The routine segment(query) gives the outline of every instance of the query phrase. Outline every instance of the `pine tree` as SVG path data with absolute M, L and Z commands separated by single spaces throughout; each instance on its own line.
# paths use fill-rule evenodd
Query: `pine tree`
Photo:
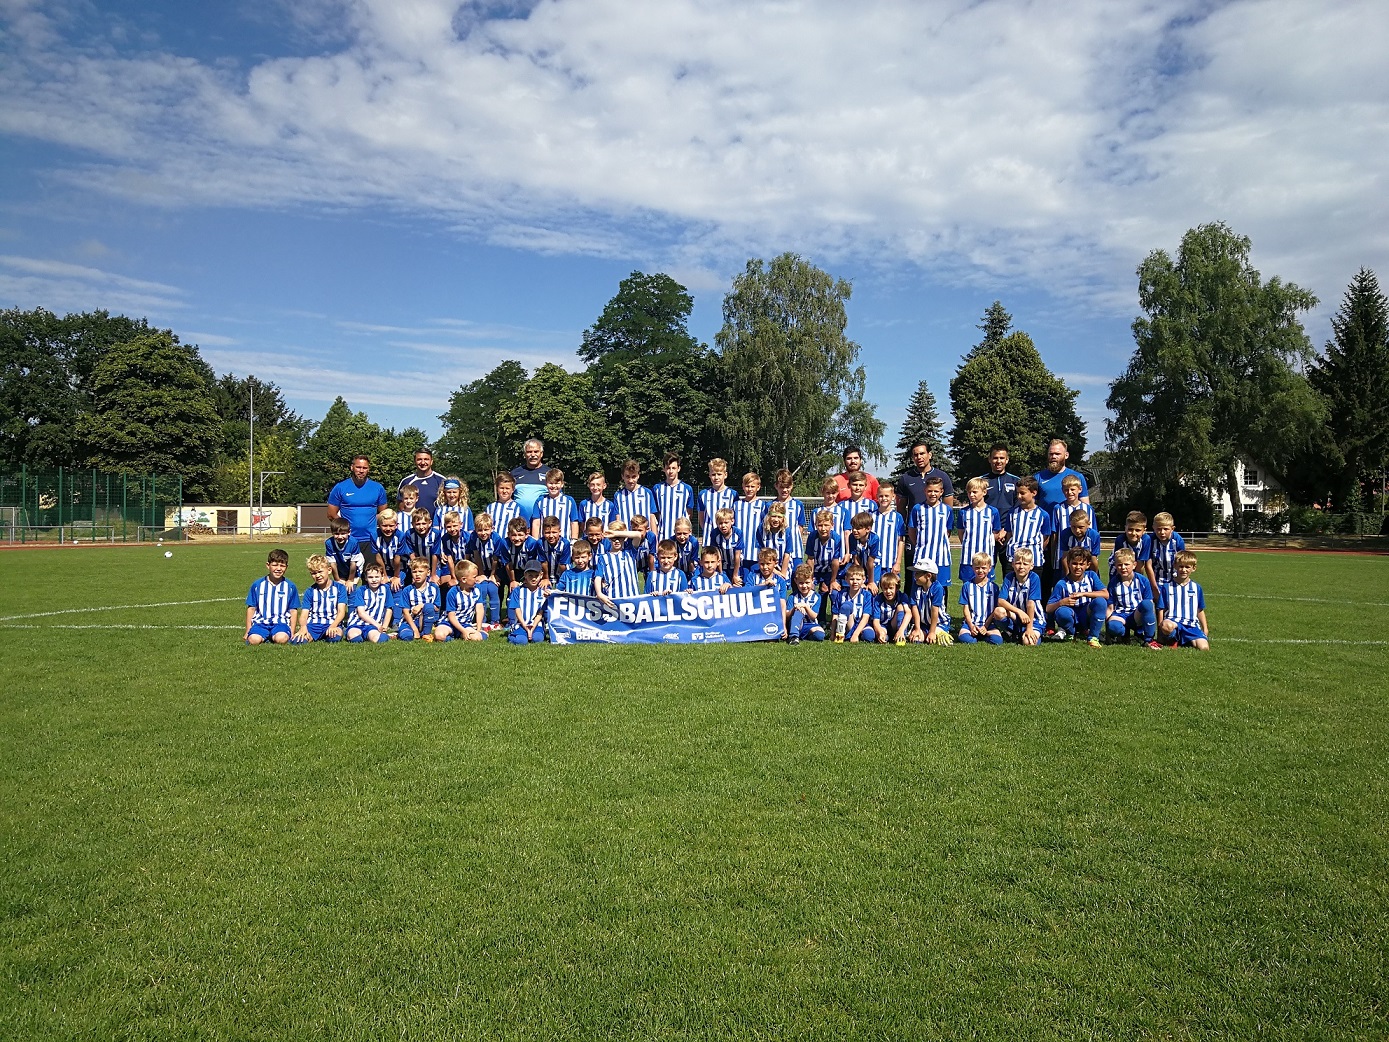
M 908 404 L 906 415 L 896 447 L 897 455 L 893 465 L 893 473 L 901 473 L 912 467 L 911 447 L 918 442 L 924 442 L 931 446 L 934 466 L 949 471 L 952 465 L 944 454 L 946 441 L 934 394 L 930 390 L 926 381 L 922 379 Z

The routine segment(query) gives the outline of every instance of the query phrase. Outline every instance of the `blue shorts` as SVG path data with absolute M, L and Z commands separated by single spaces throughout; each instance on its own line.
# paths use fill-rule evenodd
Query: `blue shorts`
M 523 645 L 529 643 L 539 643 L 545 641 L 545 629 L 543 625 L 538 625 L 529 637 L 523 627 L 516 625 L 509 630 L 507 637 L 509 643 Z
M 264 642 L 271 642 L 277 634 L 281 633 L 285 634 L 287 640 L 292 634 L 289 625 L 285 623 L 277 623 L 269 624 L 257 622 L 252 625 L 246 639 L 252 636 L 259 636 Z
M 1196 626 L 1183 623 L 1176 623 L 1177 628 L 1172 636 L 1177 646 L 1185 646 L 1193 644 L 1197 640 L 1209 640 L 1206 633 Z
M 306 627 L 312 641 L 317 641 L 322 640 L 330 642 L 337 642 L 343 639 L 342 633 L 335 637 L 327 637 L 325 635 L 331 624 L 327 623 L 311 623 Z

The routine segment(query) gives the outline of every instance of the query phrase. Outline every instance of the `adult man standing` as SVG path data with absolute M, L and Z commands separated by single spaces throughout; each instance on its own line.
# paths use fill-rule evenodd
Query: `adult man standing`
M 1039 485 L 1037 504 L 1050 514 L 1053 508 L 1065 501 L 1062 482 L 1069 475 L 1075 475 L 1081 482 L 1081 502 L 1090 503 L 1088 485 L 1084 474 L 1066 466 L 1069 455 L 1068 448 L 1065 442 L 1058 438 L 1049 442 L 1047 453 L 1047 467 L 1035 475 Z
M 914 507 L 925 501 L 924 492 L 927 479 L 940 478 L 943 485 L 943 503 L 952 507 L 956 505 L 953 484 L 950 477 L 942 470 L 932 466 L 933 451 L 930 445 L 921 440 L 912 445 L 910 454 L 913 465 L 898 476 L 897 484 L 903 511 L 909 518 Z
M 543 442 L 537 438 L 532 438 L 523 443 L 523 454 L 524 462 L 510 471 L 518 486 L 527 485 L 544 485 L 546 475 L 551 468 L 543 462 L 544 450 Z
M 366 455 L 356 455 L 351 461 L 350 476 L 333 487 L 328 496 L 327 511 L 330 519 L 344 517 L 352 526 L 351 539 L 354 543 L 369 542 L 375 534 L 377 512 L 388 503 L 384 486 L 369 477 L 370 461 Z
M 845 469 L 834 477 L 838 486 L 837 500 L 841 502 L 850 498 L 848 483 L 848 475 L 856 471 L 862 472 L 864 463 L 862 449 L 851 444 L 844 449 L 842 458 Z M 872 474 L 865 474 L 867 481 L 866 498 L 876 501 L 879 487 L 878 480 Z
M 401 479 L 397 490 L 413 485 L 418 491 L 418 505 L 432 512 L 438 500 L 439 493 L 444 477 L 434 471 L 432 451 L 422 446 L 414 455 L 415 471 Z

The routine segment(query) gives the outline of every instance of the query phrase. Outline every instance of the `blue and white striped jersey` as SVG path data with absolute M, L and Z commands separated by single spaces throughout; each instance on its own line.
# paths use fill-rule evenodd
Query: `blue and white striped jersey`
M 698 509 L 704 518 L 702 538 L 706 543 L 716 526 L 715 515 L 718 509 L 732 509 L 734 502 L 739 498 L 736 490 L 726 485 L 722 489 L 716 490 L 711 487 L 701 490 L 698 499 Z
M 478 589 L 464 590 L 459 586 L 453 586 L 449 591 L 446 597 L 446 612 L 456 615 L 459 622 L 470 629 L 477 626 L 477 608 L 483 602 Z
M 623 550 L 610 551 L 595 554 L 594 579 L 602 579 L 603 591 L 608 597 L 634 597 L 640 594 L 636 568 L 632 557 Z
M 1155 577 L 1159 582 L 1173 581 L 1175 577 L 1175 554 L 1186 549 L 1183 538 L 1174 531 L 1169 539 L 1164 542 L 1155 537 L 1151 543 L 1152 561 Z
M 546 591 L 540 588 L 530 589 L 518 584 L 512 587 L 508 597 L 508 607 L 509 617 L 513 623 L 530 622 L 538 615 L 543 615 L 546 598 Z
M 1205 609 L 1203 589 L 1192 579 L 1186 583 L 1164 582 L 1159 584 L 1164 616 L 1167 620 L 1194 627 L 1200 627 L 1199 613 Z
M 253 624 L 266 625 L 288 625 L 291 621 L 291 612 L 299 610 L 300 604 L 298 589 L 292 581 L 286 578 L 276 583 L 267 575 L 252 584 L 247 595 L 246 606 L 256 608 Z
M 903 517 L 896 509 L 880 512 L 875 518 L 873 530 L 879 541 L 878 558 L 878 566 L 882 572 L 893 571 L 901 573 L 900 553 L 906 525 Z
M 1066 553 L 1076 546 L 1086 548 L 1097 561 L 1102 550 L 1101 539 L 1098 532 L 1092 528 L 1086 531 L 1084 537 L 1077 539 L 1074 533 L 1069 529 L 1062 531 L 1054 542 L 1053 560 L 1057 567 L 1060 567 Z
M 677 481 L 674 485 L 664 482 L 654 486 L 652 490 L 656 505 L 657 521 L 656 534 L 660 540 L 674 538 L 675 524 L 681 517 L 689 518 L 691 510 L 696 506 L 696 500 L 694 490 L 690 485 L 682 481 Z
M 477 565 L 481 574 L 485 577 L 493 577 L 497 566 L 504 564 L 508 559 L 506 542 L 493 530 L 484 538 L 476 531 L 469 540 L 469 554 Z
M 774 571 L 764 576 L 759 569 L 752 574 L 750 585 L 754 587 L 772 587 L 780 598 L 784 601 L 789 582 Z
M 736 528 L 731 530 L 726 536 L 716 528 L 706 541 L 705 546 L 716 549 L 720 552 L 723 571 L 731 577 L 734 573 L 736 564 L 736 554 L 742 552 L 746 559 L 746 545 Z
M 334 570 L 335 575 L 339 578 L 347 578 L 350 574 L 351 565 L 355 563 L 359 574 L 365 562 L 359 549 L 360 543 L 354 540 L 348 535 L 342 544 L 338 543 L 335 537 L 329 536 L 324 542 L 324 553 Z
M 349 595 L 344 585 L 339 582 L 332 582 L 325 588 L 311 586 L 304 591 L 301 600 L 302 607 L 307 613 L 307 623 L 317 625 L 324 625 L 332 623 L 337 619 L 339 608 L 345 608 L 349 602 Z
M 623 526 L 630 529 L 632 517 L 641 514 L 650 517 L 655 511 L 655 500 L 650 490 L 639 484 L 633 491 L 621 488 L 616 491 L 613 498 L 616 514 Z
M 792 611 L 799 610 L 804 612 L 814 618 L 818 616 L 822 602 L 821 593 L 812 587 L 811 591 L 807 594 L 803 594 L 798 591 L 792 590 L 787 596 L 787 608 Z
M 1051 522 L 1047 512 L 1039 507 L 1034 506 L 1031 511 L 1017 506 L 1004 517 L 1004 528 L 1009 534 L 1006 546 L 1006 556 L 1010 562 L 1018 548 L 1025 546 L 1033 551 L 1034 566 L 1039 566 L 1045 561 L 1044 550 L 1046 537 L 1052 534 Z
M 1137 545 L 1129 544 L 1124 533 L 1117 534 L 1109 559 L 1112 568 L 1113 555 L 1117 550 L 1125 547 L 1134 552 L 1137 564 L 1140 570 L 1144 562 L 1149 561 L 1152 555 L 1152 534 L 1144 531 Z
M 676 567 L 686 573 L 687 577 L 692 574 L 698 567 L 698 560 L 700 549 L 700 541 L 691 534 L 683 543 L 678 537 L 673 539 L 677 549 Z
M 394 574 L 402 557 L 407 553 L 406 540 L 398 528 L 390 537 L 386 537 L 378 528 L 374 533 L 371 540 L 371 548 L 374 554 L 378 555 L 385 565 L 388 575 Z
M 605 530 L 611 526 L 613 519 L 617 516 L 615 504 L 609 499 L 602 497 L 596 501 L 591 498 L 582 501 L 579 505 L 579 515 L 581 526 L 591 518 L 596 517 L 602 521 Z
M 882 591 L 874 596 L 872 604 L 872 618 L 877 621 L 887 623 L 895 621 L 899 615 L 907 610 L 909 603 L 900 590 L 889 599 Z
M 912 509 L 911 527 L 915 533 L 915 551 L 913 565 L 930 564 L 938 575 L 952 564 L 949 536 L 954 520 L 954 509 L 939 501 L 934 507 L 921 503 Z
M 1038 573 L 1034 570 L 1028 572 L 1025 580 L 1020 582 L 1014 573 L 1010 572 L 1004 578 L 1000 592 L 1000 598 L 1020 609 L 1026 610 L 1028 601 L 1034 602 L 1032 617 L 1034 622 L 1045 622 L 1045 612 L 1041 597 L 1041 585 Z
M 553 579 L 560 574 L 560 568 L 567 567 L 571 559 L 572 545 L 566 538 L 561 537 L 555 543 L 551 544 L 548 539 L 542 539 L 539 553 L 540 559 L 547 565 L 549 578 Z
M 1136 573 L 1128 583 L 1119 582 L 1117 576 L 1111 577 L 1108 587 L 1109 595 L 1109 603 L 1115 614 L 1125 618 L 1132 614 L 1143 600 L 1153 601 L 1153 592 L 1146 576 Z
M 434 582 L 426 582 L 422 588 L 412 584 L 401 589 L 397 596 L 397 601 L 401 609 L 402 621 L 406 611 L 412 611 L 416 609 L 433 610 L 437 612 L 441 608 L 439 588 Z
M 787 530 L 790 538 L 788 551 L 795 560 L 804 558 L 804 541 L 806 530 L 810 527 L 803 503 L 794 497 L 790 497 L 784 500 L 778 499 L 773 501 L 785 507 L 787 522 Z
M 1059 566 L 1061 559 L 1061 552 L 1059 551 L 1060 537 L 1070 529 L 1070 514 L 1077 509 L 1085 510 L 1089 518 L 1089 531 L 1097 532 L 1097 523 L 1094 511 L 1090 505 L 1082 503 L 1068 504 L 1063 502 L 1052 507 L 1051 512 L 1052 533 L 1058 535 L 1058 539 L 1053 541 L 1051 563 L 1055 566 Z M 1098 557 L 1100 551 L 1094 549 L 1093 553 Z
M 594 575 L 593 569 L 589 568 L 581 571 L 572 569 L 568 570 L 555 581 L 555 588 L 560 591 L 566 593 L 585 596 L 590 596 L 593 592 L 592 588 Z
M 404 542 L 404 555 L 412 558 L 417 556 L 427 561 L 438 554 L 439 538 L 432 528 L 420 533 L 412 530 L 407 535 Z
M 637 571 L 642 572 L 653 570 L 654 566 L 654 558 L 657 541 L 653 532 L 648 531 L 640 538 L 627 538 L 624 542 L 623 550 L 632 560 Z
M 729 584 L 729 578 L 722 571 L 713 576 L 706 576 L 701 572 L 697 573 L 689 580 L 688 589 L 694 592 L 716 592 Z
M 876 565 L 880 551 L 878 536 L 870 529 L 862 541 L 852 530 L 845 538 L 844 545 L 849 560 L 841 571 L 841 580 L 847 568 L 856 563 L 865 570 L 866 582 L 876 582 L 873 568 L 869 564 Z
M 1052 590 L 1049 604 L 1053 604 L 1064 598 L 1080 593 L 1099 591 L 1105 591 L 1107 600 L 1107 588 L 1094 570 L 1087 570 L 1084 576 L 1078 580 L 1072 580 L 1068 577 L 1064 577 L 1057 580 Z M 1098 599 L 1086 599 L 1093 603 Z
M 838 502 L 829 504 L 820 503 L 808 509 L 808 522 L 809 520 L 807 539 L 809 538 L 809 532 L 813 532 L 815 519 L 823 510 L 828 510 L 832 520 L 832 531 L 842 536 L 847 530 L 847 526 L 843 521 L 843 515 L 839 508 Z
M 757 546 L 758 533 L 763 523 L 766 504 L 758 499 L 745 499 L 740 497 L 736 499 L 732 507 L 734 514 L 734 528 L 741 538 L 746 565 L 756 563 L 749 558 L 756 556 L 750 551 Z
M 818 532 L 812 531 L 807 539 L 806 558 L 814 565 L 814 575 L 817 582 L 826 583 L 832 582 L 836 576 L 836 563 L 843 555 L 843 538 L 837 533 L 832 532 L 822 540 Z
M 474 517 L 471 508 L 465 504 L 450 506 L 446 504 L 440 504 L 434 509 L 433 518 L 433 529 L 442 537 L 444 529 L 444 520 L 447 514 L 453 512 L 459 514 L 462 525 L 462 533 L 466 538 L 474 529 Z
M 758 550 L 764 549 L 772 549 L 777 555 L 777 567 L 781 567 L 784 557 L 791 554 L 793 542 L 792 533 L 788 530 L 773 532 L 764 525 L 758 531 Z
M 1002 530 L 1002 521 L 994 507 L 985 504 L 979 508 L 963 507 L 957 510 L 957 527 L 961 534 L 961 565 L 970 564 L 974 554 L 983 553 L 992 559 L 996 546 L 995 535 Z
M 996 606 L 999 592 L 999 586 L 991 581 L 962 583 L 959 602 L 967 611 L 965 618 L 973 621 L 975 625 L 987 626 L 991 614 Z
M 540 540 L 527 536 L 521 543 L 513 543 L 509 539 L 504 543 L 498 556 L 500 563 L 510 568 L 515 581 L 519 583 L 528 565 L 532 563 L 544 563 L 541 550 L 542 544 Z
M 837 616 L 847 616 L 852 624 L 862 616 L 871 615 L 872 609 L 873 596 L 865 587 L 856 594 L 851 594 L 847 589 L 835 592 L 832 597 L 833 613 Z
M 650 571 L 647 575 L 646 593 L 651 594 L 668 594 L 675 593 L 685 590 L 688 585 L 688 580 L 684 573 L 677 568 L 673 568 L 668 572 L 663 572 L 658 569 Z
M 451 569 L 454 564 L 469 557 L 469 551 L 468 546 L 470 535 L 460 533 L 458 537 L 452 537 L 447 534 L 442 535 L 439 540 L 438 552 L 444 569 Z
M 506 502 L 493 502 L 486 507 L 486 512 L 493 522 L 493 533 L 504 539 L 510 522 L 517 517 L 529 521 L 527 513 L 520 503 L 513 499 Z
M 561 537 L 568 540 L 571 529 L 570 525 L 579 521 L 579 511 L 574 499 L 566 494 L 562 493 L 557 497 L 544 496 L 537 500 L 532 509 L 532 521 L 554 516 L 559 520 Z
M 362 621 L 357 611 L 362 608 L 371 621 L 379 628 L 383 628 L 387 622 L 387 613 L 394 609 L 394 601 L 389 585 L 382 584 L 374 590 L 364 584 L 354 589 L 351 600 L 349 623 Z
M 857 500 L 850 499 L 837 503 L 836 512 L 838 521 L 837 530 L 848 532 L 852 527 L 852 518 L 859 513 L 866 512 L 876 517 L 879 512 L 878 503 L 874 500 L 865 497 Z
M 951 626 L 951 617 L 949 616 L 944 587 L 938 582 L 932 581 L 930 587 L 925 589 L 918 585 L 913 592 L 912 603 L 917 610 L 923 630 L 929 631 L 931 624 L 931 609 L 935 607 L 939 612 L 936 624 L 938 628 L 948 630 Z

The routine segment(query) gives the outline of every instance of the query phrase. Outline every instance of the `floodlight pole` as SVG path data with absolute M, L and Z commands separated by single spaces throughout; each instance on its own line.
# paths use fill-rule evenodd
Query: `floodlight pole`
M 263 485 L 267 476 L 282 475 L 286 472 L 273 471 L 261 471 L 259 474 L 259 485 L 258 489 L 259 499 L 259 506 L 263 511 Z
M 254 539 L 254 521 L 252 515 L 255 505 L 254 472 L 254 377 L 248 377 L 248 388 L 250 396 L 250 404 L 249 419 L 250 425 L 248 459 L 248 538 Z

